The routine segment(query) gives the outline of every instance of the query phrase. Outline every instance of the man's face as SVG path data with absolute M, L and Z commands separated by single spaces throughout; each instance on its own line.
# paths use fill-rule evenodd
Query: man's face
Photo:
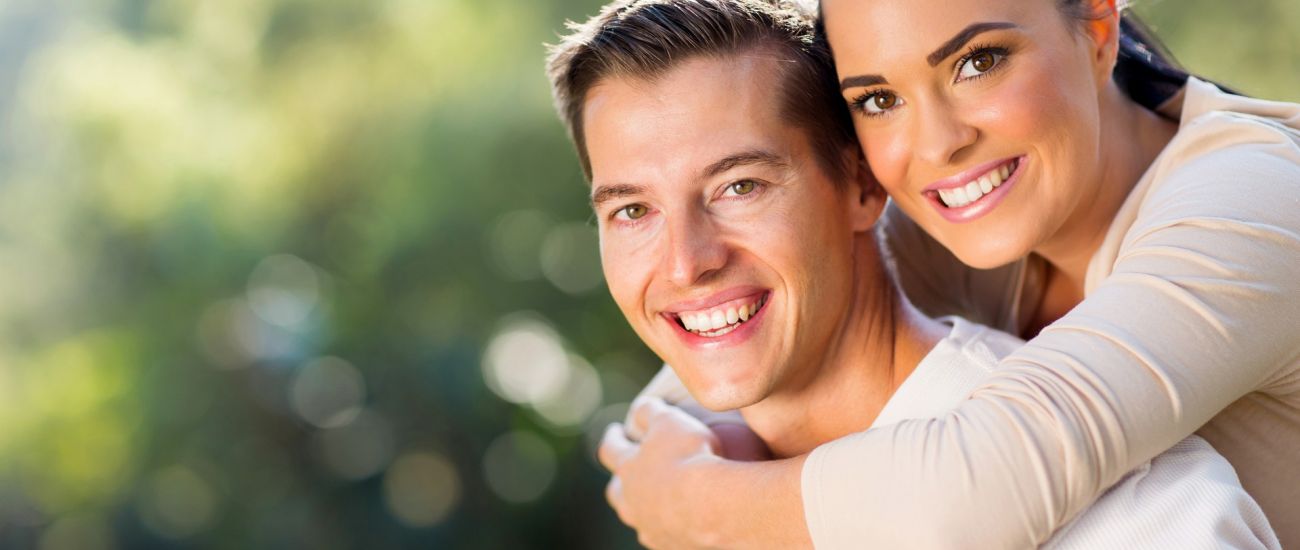
M 794 127 L 780 117 L 778 60 L 769 54 L 757 52 L 720 57 L 700 57 L 688 60 L 654 81 L 619 78 L 605 80 L 590 91 L 583 113 L 592 173 L 593 197 L 599 228 L 603 268 L 612 296 L 638 335 L 674 369 L 698 402 L 715 410 L 748 406 L 784 389 L 801 387 L 815 376 L 852 302 L 856 186 L 833 181 L 812 150 L 804 130 Z

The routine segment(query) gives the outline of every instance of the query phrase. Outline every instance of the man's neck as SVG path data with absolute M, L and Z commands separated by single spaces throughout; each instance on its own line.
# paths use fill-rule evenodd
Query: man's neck
M 741 411 L 746 421 L 767 444 L 776 457 L 786 457 L 806 453 L 821 443 L 867 429 L 896 390 L 922 359 L 948 331 L 944 325 L 919 313 L 903 297 L 886 273 L 873 237 L 864 233 L 856 244 L 855 289 L 845 321 L 823 356 L 820 368 L 808 370 L 815 373 L 813 379 L 795 388 L 774 392 L 762 401 Z

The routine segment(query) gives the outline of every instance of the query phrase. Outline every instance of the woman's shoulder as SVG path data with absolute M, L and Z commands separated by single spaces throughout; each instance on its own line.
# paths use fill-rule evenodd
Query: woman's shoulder
M 1207 83 L 1193 79 L 1186 90 L 1178 131 L 1148 173 L 1139 197 L 1142 204 L 1140 217 L 1181 215 L 1242 214 L 1248 212 L 1276 212 L 1290 220 L 1300 194 L 1300 104 L 1256 99 L 1228 94 Z M 1289 211 L 1284 214 L 1280 210 L 1283 206 Z
M 1211 85 L 1194 79 L 1186 88 L 1178 132 L 1141 179 L 1115 217 L 1105 239 L 1090 263 L 1086 286 L 1090 292 L 1114 270 L 1120 258 L 1137 258 L 1136 247 L 1150 247 L 1146 251 L 1182 248 L 1202 250 L 1207 254 L 1230 255 L 1268 240 L 1293 256 L 1300 248 L 1300 217 L 1294 214 L 1300 207 L 1300 105 L 1254 99 L 1224 93 Z M 1259 260 L 1277 266 L 1278 260 Z
M 1179 129 L 1160 157 L 1155 168 L 1167 175 L 1177 174 L 1186 178 L 1217 164 L 1228 165 L 1243 162 L 1243 157 L 1265 162 L 1269 171 L 1281 170 L 1284 174 L 1300 169 L 1300 104 L 1260 99 L 1225 93 L 1212 84 L 1192 78 L 1183 93 L 1179 119 Z M 1195 172 L 1183 169 L 1188 164 L 1196 166 Z

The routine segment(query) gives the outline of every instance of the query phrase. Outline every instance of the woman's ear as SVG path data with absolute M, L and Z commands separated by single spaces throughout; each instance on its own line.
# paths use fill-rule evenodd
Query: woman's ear
M 869 167 L 859 147 L 854 145 L 851 152 L 846 152 L 847 179 L 845 186 L 846 199 L 849 205 L 849 214 L 854 232 L 863 232 L 871 230 L 883 212 L 888 197 Z
M 1090 3 L 1092 18 L 1087 24 L 1087 33 L 1093 50 L 1093 62 L 1096 80 L 1100 87 L 1104 87 L 1109 81 L 1118 58 L 1121 14 L 1116 4 L 1116 0 L 1084 0 Z

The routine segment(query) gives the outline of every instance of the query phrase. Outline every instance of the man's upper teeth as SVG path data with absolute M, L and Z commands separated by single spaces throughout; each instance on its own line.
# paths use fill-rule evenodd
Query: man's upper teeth
M 760 299 L 753 302 L 737 306 L 733 305 L 723 308 L 694 312 L 683 312 L 679 314 L 679 319 L 687 330 L 698 332 L 713 331 L 748 320 L 761 306 L 764 300 Z
M 941 200 L 947 207 L 960 207 L 974 202 L 1001 185 L 1015 169 L 1018 161 L 1014 160 L 994 169 L 969 182 L 965 186 L 939 190 L 938 193 Z

